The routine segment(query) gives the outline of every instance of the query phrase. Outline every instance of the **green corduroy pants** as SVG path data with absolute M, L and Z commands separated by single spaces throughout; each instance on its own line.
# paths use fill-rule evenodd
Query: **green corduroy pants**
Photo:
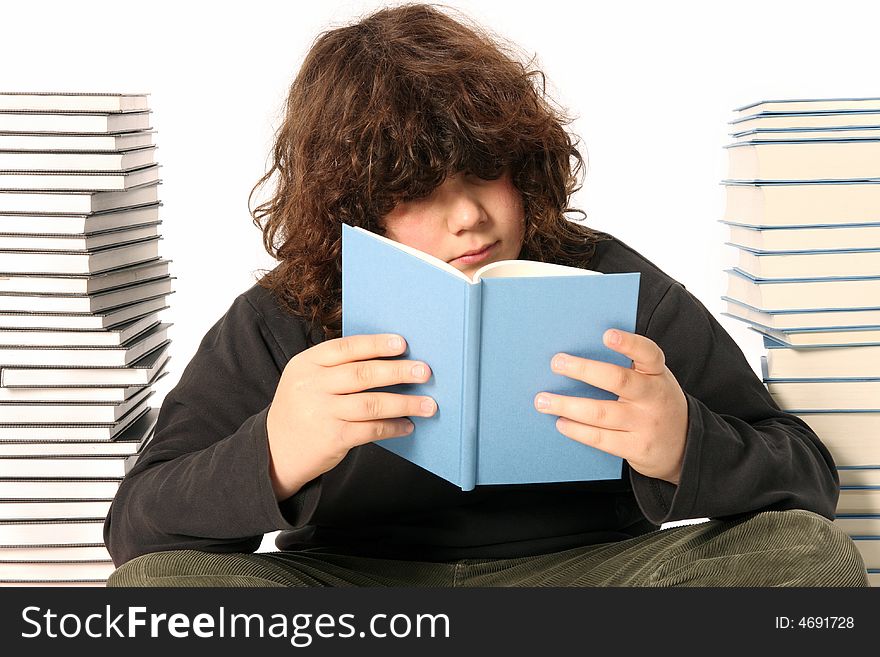
M 829 520 L 808 511 L 765 511 L 733 521 L 714 521 L 671 527 L 619 542 L 583 546 L 547 554 L 510 559 L 471 559 L 443 562 L 415 561 L 344 555 L 318 549 L 254 554 L 226 554 L 184 550 L 146 554 L 121 565 L 109 578 L 108 587 L 303 587 L 314 586 L 409 587 L 578 587 L 610 586 L 621 587 L 868 587 L 865 565 L 852 540 Z

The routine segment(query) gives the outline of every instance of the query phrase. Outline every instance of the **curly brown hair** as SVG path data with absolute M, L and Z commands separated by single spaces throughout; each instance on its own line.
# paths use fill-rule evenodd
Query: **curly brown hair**
M 252 189 L 251 196 L 274 178 L 274 195 L 251 211 L 255 225 L 262 229 L 264 248 L 280 262 L 273 270 L 263 273 L 259 283 L 273 292 L 285 307 L 330 338 L 341 334 L 341 225 L 345 223 L 383 234 L 382 220 L 399 202 L 427 196 L 450 175 L 463 171 L 494 180 L 507 170 L 522 197 L 526 220 L 521 258 L 583 266 L 603 235 L 567 219 L 569 197 L 578 189 L 584 161 L 564 126 L 571 122 L 547 97 L 544 74 L 515 57 L 512 49 L 480 28 L 454 19 L 432 6 L 415 4 L 381 10 L 351 25 L 322 33 L 314 42 L 290 88 L 285 107 L 285 118 L 276 136 L 271 167 Z

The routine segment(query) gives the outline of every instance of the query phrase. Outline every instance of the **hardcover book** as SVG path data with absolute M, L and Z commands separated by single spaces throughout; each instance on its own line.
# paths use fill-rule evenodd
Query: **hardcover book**
M 7 111 L 105 112 L 148 111 L 148 93 L 105 93 L 91 92 L 87 93 L 38 91 L 39 92 L 0 92 L 0 110 Z
M 153 165 L 114 172 L 88 172 L 40 171 L 22 172 L 6 170 L 0 171 L 0 187 L 11 190 L 60 191 L 86 191 L 90 192 L 111 191 L 124 191 L 134 187 L 158 181 L 158 173 L 159 165 Z
M 126 133 L 94 134 L 24 133 L 0 133 L 0 150 L 17 150 L 40 151 L 52 150 L 59 151 L 114 152 L 129 150 L 146 146 L 152 145 L 154 131 L 146 130 Z
M 169 274 L 169 261 L 160 258 L 126 266 L 93 275 L 83 274 L 60 274 L 56 275 L 46 274 L 12 274 L 0 275 L 0 292 L 7 293 L 73 295 L 90 294 L 141 282 L 163 278 Z
M 86 237 L 98 233 L 159 222 L 159 208 L 162 204 L 157 202 L 125 208 L 114 209 L 91 213 L 44 214 L 0 214 L 0 226 L 4 235 L 46 235 L 63 236 L 75 238 Z M 0 201 L 4 197 L 0 191 Z
M 150 110 L 131 112 L 95 112 L 91 113 L 73 112 L 0 111 L 0 132 L 20 132 L 65 133 L 114 133 L 150 129 Z
M 880 180 L 838 181 L 772 182 L 754 183 L 724 180 L 725 204 L 724 221 L 731 224 L 755 227 L 814 227 L 849 224 L 879 223 L 877 209 L 880 202 Z
M 796 180 L 834 180 L 880 178 L 880 140 L 846 140 L 834 141 L 800 140 L 802 141 L 736 142 L 727 146 L 729 165 L 729 178 L 736 180 L 758 181 L 771 180 L 791 181 Z
M 79 330 L 97 330 L 115 327 L 137 318 L 166 309 L 167 305 L 165 296 L 158 297 L 96 313 L 88 314 L 56 313 L 28 313 L 0 312 L 0 327 L 5 328 Z
M 757 228 L 728 224 L 729 243 L 735 246 L 762 252 L 789 252 L 794 253 L 831 250 L 862 250 L 867 245 L 880 245 L 880 222 L 871 224 L 848 224 L 820 227 L 787 227 Z
M 0 384 L 4 387 L 33 388 L 58 387 L 82 387 L 95 386 L 102 387 L 148 385 L 169 360 L 168 350 L 170 339 L 129 364 L 121 367 L 79 367 L 69 366 L 56 368 L 44 366 L 25 366 L 11 367 L 3 366 L 0 370 Z
M 155 259 L 159 257 L 159 242 L 162 237 L 154 237 L 131 243 L 87 251 L 40 252 L 36 251 L 0 251 L 0 272 L 5 273 L 36 274 L 95 274 L 128 265 Z
M 50 191 L 0 190 L 0 213 L 41 213 L 74 214 L 100 212 L 131 207 L 158 202 L 158 181 L 118 191 L 102 191 L 98 192 L 84 191 Z
M 526 261 L 501 261 L 484 266 L 470 278 L 446 262 L 364 230 L 343 226 L 343 334 L 397 333 L 409 343 L 406 357 L 425 361 L 434 374 L 427 384 L 393 387 L 394 392 L 429 395 L 438 402 L 438 412 L 432 418 L 412 418 L 416 428 L 410 436 L 375 443 L 469 491 L 478 485 L 618 479 L 622 476 L 622 460 L 563 436 L 555 428 L 555 419 L 534 409 L 534 396 L 541 391 L 613 400 L 612 394 L 551 372 L 550 360 L 558 351 L 629 367 L 630 360 L 604 346 L 602 336 L 608 328 L 634 331 L 639 281 L 639 273 L 605 274 L 551 264 Z
M 154 222 L 76 236 L 48 234 L 40 235 L 36 234 L 24 235 L 20 234 L 8 235 L 0 235 L 0 250 L 39 251 L 67 251 L 90 250 L 131 243 L 158 236 L 161 221 Z M 4 227 L 0 222 L 0 229 Z

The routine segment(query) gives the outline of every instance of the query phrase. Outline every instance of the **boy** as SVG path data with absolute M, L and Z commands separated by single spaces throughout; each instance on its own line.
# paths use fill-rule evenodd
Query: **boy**
M 487 35 L 425 5 L 379 11 L 354 25 L 327 32 L 315 42 L 291 87 L 270 170 L 257 185 L 275 181 L 275 194 L 253 212 L 267 249 L 280 263 L 234 303 L 209 333 L 162 407 L 155 437 L 120 487 L 105 525 L 105 539 L 118 567 L 110 586 L 290 586 L 315 585 L 447 586 L 618 585 L 649 586 L 866 585 L 865 567 L 851 540 L 832 523 L 838 488 L 833 461 L 807 425 L 779 410 L 728 335 L 686 290 L 626 245 L 565 218 L 583 164 L 561 117 L 544 96 L 538 79 Z M 605 343 L 634 360 L 632 370 L 558 354 L 548 368 L 620 395 L 614 402 L 537 393 L 534 412 L 553 414 L 561 434 L 625 458 L 623 480 L 480 487 L 467 493 L 373 443 L 412 432 L 410 417 L 434 415 L 437 399 L 373 391 L 376 387 L 429 380 L 431 364 L 405 360 L 406 336 L 366 335 L 341 338 L 340 253 L 342 223 L 364 227 L 442 258 L 466 273 L 495 260 L 520 257 L 613 272 L 642 272 L 636 332 L 608 331 Z M 279 529 L 279 552 L 253 554 L 265 533 Z M 658 531 L 663 522 L 698 517 L 713 521 Z

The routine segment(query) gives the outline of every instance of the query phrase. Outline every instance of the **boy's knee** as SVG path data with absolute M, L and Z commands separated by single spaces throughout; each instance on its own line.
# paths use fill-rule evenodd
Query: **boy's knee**
M 802 584 L 809 586 L 867 586 L 867 578 L 864 561 L 853 540 L 841 528 L 825 517 L 805 510 L 759 512 L 753 519 L 759 525 L 765 525 L 781 546 L 785 546 L 795 554 L 802 563 L 805 575 L 809 574 L 815 582 Z
M 165 586 L 177 579 L 190 577 L 199 574 L 201 561 L 199 557 L 202 553 L 191 550 L 179 550 L 144 554 L 121 565 L 111 574 L 107 581 L 107 587 L 138 587 Z

